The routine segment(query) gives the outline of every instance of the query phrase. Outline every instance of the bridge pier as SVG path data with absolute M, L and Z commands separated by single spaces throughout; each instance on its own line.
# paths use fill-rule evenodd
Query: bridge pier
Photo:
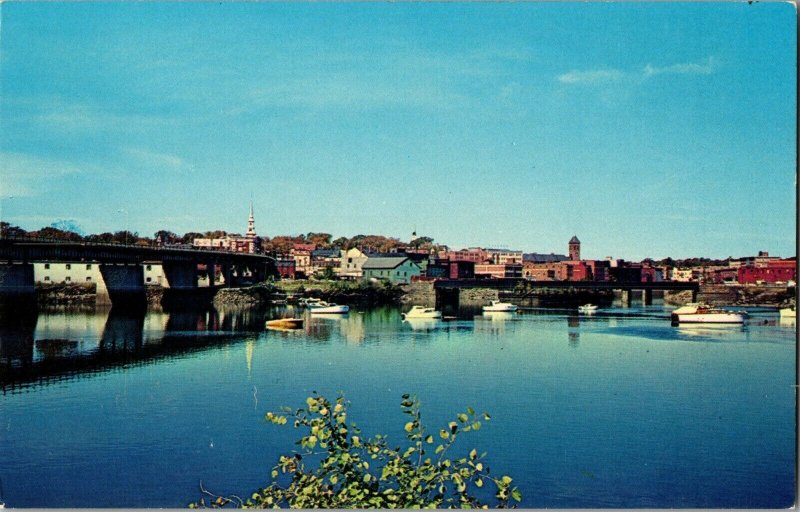
M 162 267 L 167 281 L 167 287 L 174 289 L 197 289 L 197 263 L 163 263 Z
M 100 272 L 103 283 L 98 283 L 97 290 L 97 304 L 109 302 L 115 305 L 124 304 L 130 306 L 146 306 L 146 294 L 144 284 L 144 270 L 142 264 L 100 264 Z
M 6 264 L 0 264 L 0 298 L 13 300 L 25 297 L 29 298 L 33 297 L 35 292 L 34 283 L 34 267 L 32 263 L 8 263 Z
M 643 302 L 645 306 L 647 306 L 652 305 L 653 301 L 653 290 L 651 289 L 645 289 L 647 290 L 643 290 Z

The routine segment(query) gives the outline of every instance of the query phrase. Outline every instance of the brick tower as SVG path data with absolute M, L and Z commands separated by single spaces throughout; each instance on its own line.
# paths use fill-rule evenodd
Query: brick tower
M 573 236 L 568 243 L 568 249 L 569 259 L 572 261 L 580 261 L 580 242 L 577 236 Z

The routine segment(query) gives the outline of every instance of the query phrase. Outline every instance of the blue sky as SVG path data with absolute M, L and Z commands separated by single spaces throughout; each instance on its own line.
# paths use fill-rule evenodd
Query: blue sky
M 796 254 L 796 13 L 790 3 L 435 3 L 200 3 L 8 3 L 0 4 L 0 179 L 1 219 L 32 230 L 60 220 L 71 220 L 87 233 L 129 229 L 150 235 L 161 228 L 179 232 L 219 229 L 244 233 L 250 198 L 254 203 L 257 231 L 264 236 L 326 231 L 337 237 L 380 233 L 407 240 L 413 229 L 451 247 L 486 246 L 563 253 L 572 234 L 581 238 L 584 258 L 738 257 L 766 250 L 783 257 Z

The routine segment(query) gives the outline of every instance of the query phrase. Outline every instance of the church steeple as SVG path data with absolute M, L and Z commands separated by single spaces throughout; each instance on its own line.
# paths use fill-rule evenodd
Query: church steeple
M 254 220 L 253 205 L 251 200 L 250 206 L 248 224 L 246 236 L 249 237 L 257 237 L 254 224 Z

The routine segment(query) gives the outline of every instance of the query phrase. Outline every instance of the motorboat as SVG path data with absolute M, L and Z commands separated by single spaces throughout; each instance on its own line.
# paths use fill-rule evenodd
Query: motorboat
M 485 312 L 514 312 L 519 308 L 515 305 L 510 303 L 502 302 L 496 300 L 492 300 L 489 306 L 483 306 L 482 310 Z
M 676 309 L 672 313 L 672 321 L 680 323 L 729 323 L 740 324 L 745 323 L 748 315 L 744 312 L 739 312 L 726 310 L 699 303 L 690 303 Z
M 306 306 L 310 310 L 311 314 L 345 314 L 349 312 L 349 305 L 341 305 L 320 301 Z
M 780 317 L 783 318 L 796 318 L 796 310 L 794 306 L 790 306 L 790 307 L 783 308 L 779 310 Z
M 596 305 L 590 304 L 586 304 L 578 307 L 578 311 L 581 313 L 591 313 L 595 312 L 598 308 L 598 306 Z
M 437 319 L 442 317 L 441 312 L 429 307 L 415 305 L 407 312 L 402 314 L 403 318 L 406 319 L 420 318 Z
M 303 327 L 304 319 L 294 318 L 282 318 L 278 319 L 270 320 L 266 322 L 266 327 L 272 329 L 298 329 Z

